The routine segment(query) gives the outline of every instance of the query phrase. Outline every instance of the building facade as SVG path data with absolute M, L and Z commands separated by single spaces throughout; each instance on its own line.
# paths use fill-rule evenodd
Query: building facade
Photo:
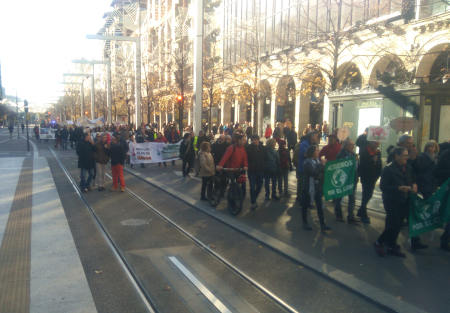
M 450 138 L 450 131 L 444 120 L 450 118 L 450 108 L 448 91 L 450 38 L 450 6 L 446 1 L 436 0 L 226 0 L 217 1 L 209 0 L 205 2 L 204 37 L 204 121 L 220 124 L 249 122 L 261 135 L 266 125 L 288 121 L 300 134 L 305 127 L 327 121 L 332 128 L 348 127 L 352 139 L 369 126 L 388 125 L 393 119 L 404 116 L 417 118 L 417 122 L 411 132 L 420 146 L 429 139 L 441 141 Z M 140 2 L 141 20 L 138 24 L 124 15 L 133 15 L 132 5 L 138 1 L 117 1 L 113 3 L 115 11 L 106 15 L 105 33 L 120 33 L 141 38 L 143 79 L 142 86 L 144 121 L 161 123 L 177 120 L 182 116 L 183 124 L 191 124 L 192 96 L 193 24 L 194 14 L 193 3 L 188 0 L 148 0 Z M 112 71 L 118 73 L 123 65 L 113 58 L 128 49 L 121 44 L 106 42 L 105 51 L 119 67 Z M 388 143 L 394 143 L 399 134 L 392 133 Z M 176 101 L 178 95 L 182 95 L 182 103 Z

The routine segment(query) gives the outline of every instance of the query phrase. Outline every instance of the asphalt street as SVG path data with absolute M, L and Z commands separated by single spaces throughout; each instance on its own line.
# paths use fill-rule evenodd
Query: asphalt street
M 350 225 L 334 221 L 331 204 L 327 203 L 326 218 L 333 231 L 325 235 L 319 232 L 316 210 L 311 210 L 314 230 L 308 233 L 301 229 L 300 212 L 294 197 L 286 197 L 278 201 L 264 201 L 264 194 L 259 195 L 257 211 L 250 211 L 248 200 L 242 213 L 236 217 L 229 215 L 224 201 L 215 209 L 199 199 L 201 181 L 197 178 L 182 178 L 179 164 L 165 167 L 152 164 L 144 168 L 136 167 L 124 175 L 129 192 L 91 191 L 83 196 L 100 220 L 150 298 L 158 312 L 216 312 L 219 306 L 233 312 L 286 312 L 287 310 L 264 292 L 268 292 L 299 312 L 445 312 L 450 305 L 448 294 L 448 278 L 450 274 L 450 256 L 438 248 L 440 230 L 423 235 L 422 240 L 430 245 L 429 249 L 414 254 L 408 251 L 407 230 L 402 232 L 399 242 L 407 253 L 406 259 L 376 257 L 371 244 L 383 228 L 384 215 L 376 210 L 370 212 L 372 223 L 368 225 Z M 80 179 L 74 150 L 63 151 L 55 150 L 52 141 L 35 142 L 40 157 L 47 159 L 96 308 L 98 312 L 145 312 L 145 307 L 93 220 L 85 205 L 75 192 L 50 149 L 52 150 L 76 182 Z M 0 158 L 13 156 L 34 157 L 33 149 L 28 153 L 24 138 L 10 140 L 6 129 L 0 131 Z M 162 218 L 152 209 L 156 209 L 229 263 L 223 263 Z M 295 194 L 295 180 L 290 178 L 290 193 Z M 228 265 L 233 266 L 246 276 L 242 276 Z M 385 296 L 388 300 L 378 301 Z

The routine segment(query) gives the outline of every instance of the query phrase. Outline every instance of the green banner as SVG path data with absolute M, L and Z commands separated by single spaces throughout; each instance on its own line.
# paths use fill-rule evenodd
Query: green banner
M 409 236 L 413 237 L 440 227 L 446 222 L 450 222 L 450 190 L 449 192 L 450 179 L 448 179 L 432 196 L 425 200 L 421 198 L 416 194 L 411 194 L 410 199 L 409 226 Z
M 325 168 L 324 180 L 323 189 L 323 193 L 326 200 L 341 198 L 345 196 L 353 193 L 355 185 L 356 158 L 349 158 L 347 159 L 341 159 L 327 162 Z

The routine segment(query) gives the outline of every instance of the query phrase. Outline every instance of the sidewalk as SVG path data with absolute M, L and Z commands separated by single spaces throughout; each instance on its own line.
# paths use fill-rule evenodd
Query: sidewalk
M 331 267 L 329 271 L 326 267 L 322 271 L 333 277 L 333 267 L 343 272 L 346 280 L 355 278 L 386 292 L 399 299 L 430 312 L 446 312 L 450 306 L 448 294 L 450 271 L 450 255 L 439 249 L 439 237 L 442 232 L 439 230 L 423 235 L 422 239 L 430 248 L 414 254 L 409 251 L 406 228 L 399 237 L 399 243 L 408 255 L 406 259 L 391 257 L 381 258 L 376 255 L 373 249 L 373 243 L 384 228 L 384 215 L 373 210 L 369 212 L 372 221 L 370 225 L 352 225 L 336 222 L 332 210 L 331 203 L 326 203 L 325 219 L 332 230 L 327 236 L 320 233 L 315 210 L 311 210 L 314 231 L 310 232 L 304 231 L 301 227 L 301 213 L 294 196 L 276 201 L 264 201 L 264 189 L 258 199 L 258 208 L 253 213 L 248 209 L 250 205 L 247 194 L 243 212 L 237 217 L 231 217 L 226 208 L 226 200 L 222 201 L 216 209 L 215 214 L 265 234 L 269 240 L 280 241 L 289 247 L 323 262 Z M 160 185 L 164 190 L 180 194 L 189 202 L 201 207 L 208 207 L 208 203 L 197 201 L 200 197 L 201 180 L 195 177 L 183 179 L 179 160 L 174 168 L 169 162 L 166 169 L 155 164 L 146 165 L 146 168 L 135 167 L 132 171 Z M 295 173 L 291 171 L 289 185 L 291 195 L 295 195 L 296 184 Z M 374 207 L 372 201 L 368 207 Z
M 46 159 L 38 158 L 9 157 L 0 159 L 1 167 L 0 177 L 4 183 L 0 187 L 0 312 L 41 312 L 45 313 L 74 312 L 97 312 L 75 244 Z M 14 147 L 13 142 L 9 147 Z

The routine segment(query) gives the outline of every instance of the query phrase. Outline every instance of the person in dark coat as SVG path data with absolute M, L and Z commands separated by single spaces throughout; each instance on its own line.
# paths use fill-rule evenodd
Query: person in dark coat
M 289 196 L 288 187 L 288 175 L 290 170 L 291 164 L 291 160 L 290 153 L 288 149 L 286 149 L 286 141 L 284 140 L 279 140 L 279 148 L 278 150 L 280 162 L 280 168 L 278 178 L 278 187 L 280 198 L 282 194 L 287 197 Z
M 216 165 L 219 163 L 225 153 L 226 150 L 230 144 L 225 140 L 225 135 L 221 134 L 214 144 L 212 146 L 212 150 L 211 152 L 213 156 L 215 164 Z
M 298 137 L 297 134 L 293 128 L 291 128 L 286 132 L 285 132 L 287 143 L 287 145 L 289 153 L 290 153 L 291 149 L 294 153 L 295 148 L 295 144 L 296 145 L 298 141 Z M 292 169 L 292 164 L 291 162 L 290 169 L 291 171 Z
M 358 173 L 361 179 L 362 189 L 362 198 L 361 205 L 357 213 L 357 216 L 360 217 L 362 222 L 366 224 L 370 224 L 370 219 L 367 213 L 367 205 L 373 195 L 376 183 L 381 174 L 382 166 L 381 153 L 379 149 L 379 143 L 374 141 L 369 141 L 364 149 L 360 150 L 360 157 L 358 169 Z
M 89 133 L 85 133 L 84 140 L 78 142 L 76 151 L 78 156 L 78 168 L 80 168 L 80 187 L 82 192 L 86 192 L 91 189 L 91 184 L 94 174 L 95 161 L 94 157 L 94 153 L 95 149 L 93 141 Z M 86 173 L 88 177 L 86 181 Z
M 417 158 L 415 165 L 416 177 L 417 179 L 418 191 L 423 197 L 425 199 L 429 198 L 437 189 L 438 185 L 437 180 L 435 176 L 435 169 L 437 165 L 437 156 L 439 152 L 439 145 L 434 141 L 430 141 L 426 143 L 424 148 L 424 152 L 420 154 Z
M 276 189 L 280 167 L 280 163 L 279 154 L 275 150 L 276 141 L 272 138 L 266 142 L 264 163 L 265 163 L 264 169 L 265 177 L 264 182 L 265 180 L 265 199 L 268 200 L 270 199 L 270 181 L 272 184 L 272 200 L 279 200 L 279 198 L 276 194 Z
M 347 138 L 342 144 L 342 148 L 338 155 L 336 159 L 345 159 L 356 158 L 356 153 L 355 155 L 354 148 L 355 144 L 351 139 Z M 348 195 L 348 210 L 347 221 L 349 224 L 353 224 L 357 222 L 354 216 L 355 198 L 355 194 L 358 177 L 355 173 L 354 189 L 352 193 Z M 334 204 L 335 214 L 337 221 L 344 222 L 342 211 L 341 203 L 343 198 L 338 198 L 333 200 Z
M 369 128 L 366 128 L 363 134 L 359 135 L 357 139 L 355 144 L 359 148 L 359 152 L 360 154 L 362 150 L 363 151 L 366 146 L 368 142 L 367 139 Z
M 118 187 L 118 181 L 120 181 L 120 191 L 123 192 L 125 191 L 125 184 L 123 172 L 123 168 L 125 163 L 126 155 L 126 150 L 123 145 L 118 138 L 113 136 L 111 142 L 110 148 L 107 151 L 111 159 L 111 165 L 113 184 L 111 191 L 116 191 Z
M 325 223 L 322 200 L 323 190 L 322 190 L 324 175 L 324 166 L 326 162 L 326 159 L 319 160 L 319 147 L 316 145 L 310 145 L 305 154 L 305 160 L 303 164 L 303 172 L 302 179 L 304 180 L 303 185 L 301 201 L 302 214 L 303 228 L 306 230 L 312 230 L 312 229 L 307 220 L 307 212 L 311 205 L 311 198 L 313 198 L 317 208 L 321 231 L 324 232 L 330 229 Z
M 412 192 L 417 193 L 417 187 L 412 167 L 408 163 L 408 150 L 404 147 L 396 147 L 393 151 L 394 161 L 386 166 L 382 172 L 380 185 L 384 207 L 386 212 L 386 216 L 385 229 L 374 244 L 375 250 L 379 256 L 384 256 L 388 254 L 399 257 L 406 257 L 397 244 L 397 238 L 401 229 L 404 219 L 408 216 L 409 210 L 409 194 Z M 387 249 L 385 251 L 385 245 Z
M 61 138 L 62 148 L 63 150 L 67 150 L 67 143 L 69 135 L 69 132 L 66 126 L 65 125 L 61 131 Z
M 414 143 L 412 136 L 405 134 L 400 136 L 397 142 L 397 146 L 400 147 L 406 148 L 408 152 L 408 158 L 407 162 L 409 166 L 415 173 L 417 170 L 417 149 Z M 413 251 L 419 249 L 423 249 L 427 248 L 427 245 L 421 243 L 420 237 L 411 237 L 411 248 Z M 394 160 L 394 148 L 389 154 L 387 160 L 388 163 L 392 163 Z
M 314 145 L 319 143 L 319 139 L 318 134 L 317 132 L 310 132 L 305 136 L 304 140 L 300 142 L 298 155 L 297 156 L 297 165 L 296 169 L 297 185 L 297 201 L 301 201 L 300 200 L 302 193 L 302 187 L 303 181 L 302 177 L 303 171 L 303 166 L 305 158 L 305 154 L 310 145 Z
M 441 185 L 450 178 L 450 145 L 444 145 L 440 144 L 441 149 L 438 160 L 437 165 L 434 172 L 437 180 L 437 184 L 440 186 Z M 440 239 L 441 241 L 441 249 L 446 250 L 444 251 L 450 252 L 450 223 L 446 223 L 445 230 L 443 234 Z
M 183 138 L 183 140 L 180 145 L 180 157 L 182 160 L 182 167 L 183 177 L 189 176 L 189 173 L 193 165 L 194 159 L 195 159 L 195 155 L 193 143 L 190 133 L 186 133 Z
M 248 159 L 248 177 L 250 186 L 250 190 L 251 208 L 253 210 L 257 208 L 256 200 L 262 188 L 264 176 L 264 168 L 265 164 L 264 155 L 265 153 L 263 145 L 260 143 L 259 136 L 255 134 L 251 138 L 251 144 L 246 146 L 247 155 Z

